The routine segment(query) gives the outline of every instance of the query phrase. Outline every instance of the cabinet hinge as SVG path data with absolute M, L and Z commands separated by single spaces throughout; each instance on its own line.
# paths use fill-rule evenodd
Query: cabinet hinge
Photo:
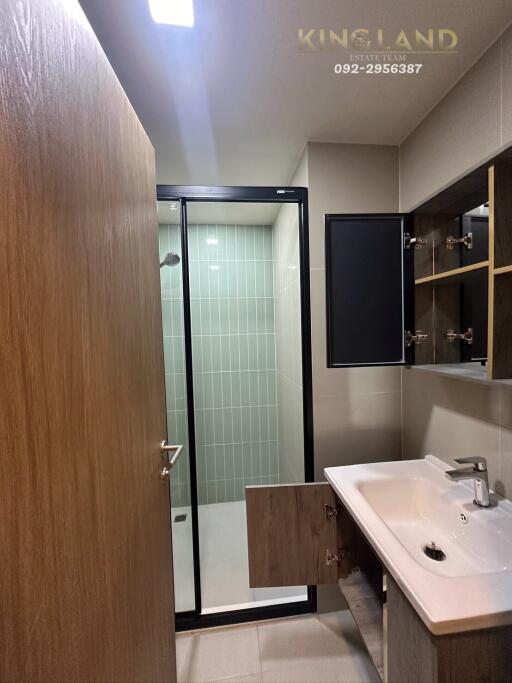
M 422 330 L 417 330 L 413 333 L 407 329 L 404 333 L 404 341 L 406 347 L 410 347 L 414 344 L 419 345 L 428 340 L 428 334 L 423 332 Z
M 408 233 L 404 233 L 404 249 L 413 249 L 418 250 L 422 248 L 427 245 L 427 241 L 425 238 L 417 237 L 413 237 Z
M 328 504 L 324 504 L 324 509 L 326 521 L 336 517 L 339 513 L 339 509 L 334 505 Z
M 473 333 L 473 328 L 469 327 L 465 332 L 457 333 L 451 329 L 447 331 L 446 336 L 448 342 L 453 343 L 457 341 L 462 341 L 469 345 L 472 345 L 474 340 Z
M 454 250 L 455 246 L 460 245 L 467 250 L 473 250 L 473 237 L 472 232 L 468 232 L 460 238 L 457 238 L 451 235 L 447 237 L 445 241 L 445 245 L 448 250 Z
M 338 564 L 343 560 L 349 558 L 350 552 L 348 548 L 344 546 L 340 547 L 337 552 L 338 553 L 334 553 L 328 549 L 326 550 L 325 557 L 325 563 L 327 567 L 332 567 L 335 563 Z

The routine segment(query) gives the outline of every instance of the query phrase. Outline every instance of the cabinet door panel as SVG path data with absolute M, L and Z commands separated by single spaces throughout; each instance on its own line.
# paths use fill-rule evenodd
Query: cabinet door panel
M 406 292 L 413 287 L 413 250 L 404 248 L 407 216 L 400 214 L 379 214 L 357 215 L 330 214 L 325 216 L 326 236 L 327 349 L 327 367 L 402 364 L 413 360 L 404 344 L 404 331 L 411 330 L 414 323 L 414 297 Z
M 295 485 L 257 486 L 246 488 L 249 564 L 249 587 L 274 587 L 336 583 L 338 576 L 338 564 L 335 560 L 328 565 L 326 558 L 328 550 L 334 555 L 338 554 L 338 525 L 336 516 L 327 518 L 325 505 L 336 507 L 337 503 L 333 490 L 327 482 Z

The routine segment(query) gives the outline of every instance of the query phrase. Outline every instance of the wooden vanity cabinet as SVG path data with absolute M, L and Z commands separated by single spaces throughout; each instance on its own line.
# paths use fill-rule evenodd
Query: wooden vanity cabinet
M 338 583 L 369 653 L 382 680 L 391 683 L 503 683 L 512 681 L 512 626 L 445 635 L 432 634 L 374 552 L 365 537 L 328 483 L 309 483 L 296 485 L 255 486 L 246 488 L 249 566 L 249 583 L 252 588 L 265 587 L 331 584 Z
M 384 677 L 383 592 L 383 574 L 380 562 L 350 515 L 340 502 L 329 483 L 307 483 L 296 485 L 251 486 L 246 488 L 249 567 L 249 584 L 251 588 L 263 587 L 310 586 L 338 583 L 380 676 Z
M 489 629 L 437 636 L 430 632 L 394 580 L 388 574 L 387 581 L 387 679 L 390 683 L 504 683 L 512 681 L 512 625 Z

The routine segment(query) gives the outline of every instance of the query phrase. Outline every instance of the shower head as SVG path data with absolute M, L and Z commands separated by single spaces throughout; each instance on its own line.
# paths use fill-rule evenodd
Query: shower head
M 163 266 L 168 266 L 172 267 L 177 265 L 180 263 L 180 259 L 179 255 L 174 252 L 168 252 L 160 263 L 160 268 L 165 267 Z

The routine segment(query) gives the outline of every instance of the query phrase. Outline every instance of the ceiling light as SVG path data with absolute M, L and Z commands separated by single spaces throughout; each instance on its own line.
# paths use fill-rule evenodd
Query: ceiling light
M 211 265 L 210 268 L 212 271 L 218 271 L 220 268 L 220 266 L 218 265 Z
M 218 239 L 216 238 L 206 238 L 208 239 L 206 241 L 208 245 L 217 245 L 218 243 Z
M 153 19 L 156 23 L 189 27 L 194 27 L 194 15 L 193 0 L 148 0 L 150 12 Z

